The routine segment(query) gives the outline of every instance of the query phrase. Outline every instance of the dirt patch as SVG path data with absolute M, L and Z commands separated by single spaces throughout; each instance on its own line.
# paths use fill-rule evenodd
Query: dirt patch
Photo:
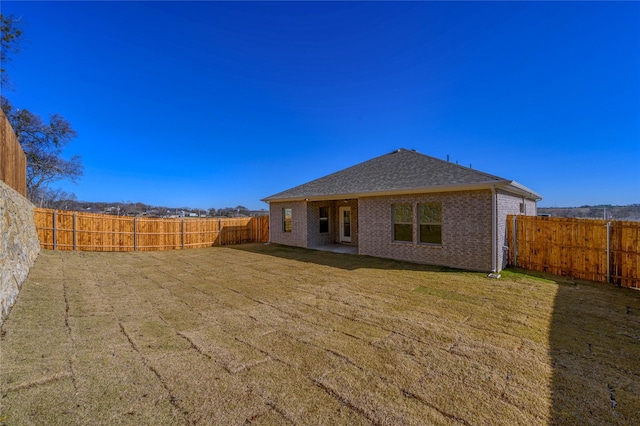
M 640 422 L 640 293 L 601 284 L 567 282 L 506 271 L 500 280 L 488 279 L 484 274 L 448 270 L 359 256 L 253 244 L 240 246 L 167 252 L 126 253 L 42 252 L 2 330 L 0 345 L 0 424 L 380 424 L 630 424 Z

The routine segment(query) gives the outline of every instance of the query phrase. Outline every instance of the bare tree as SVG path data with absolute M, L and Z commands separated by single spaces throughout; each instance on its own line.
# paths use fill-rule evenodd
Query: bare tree
M 11 15 L 6 15 L 0 14 L 0 87 L 4 89 L 8 85 L 9 81 L 5 66 L 10 60 L 10 54 L 19 52 L 19 45 L 22 39 L 23 32 L 20 26 L 21 20 Z
M 33 201 L 37 206 L 51 209 L 74 210 L 80 210 L 80 205 L 75 194 L 73 193 L 68 193 L 59 188 L 53 189 L 49 188 L 45 188 L 32 195 L 34 195 L 34 199 Z
M 27 195 L 30 200 L 37 204 L 37 198 L 51 182 L 68 179 L 74 182 L 83 174 L 83 166 L 79 156 L 73 156 L 68 160 L 62 158 L 62 152 L 65 146 L 78 135 L 65 118 L 58 114 L 51 115 L 48 124 L 39 116 L 27 110 L 15 109 L 5 97 L 0 96 L 1 105 L 2 109 L 12 126 L 25 153 L 27 160 Z

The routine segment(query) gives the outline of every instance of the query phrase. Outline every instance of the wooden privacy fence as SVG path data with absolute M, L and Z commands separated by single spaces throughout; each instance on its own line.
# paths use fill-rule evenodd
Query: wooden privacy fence
M 245 218 L 183 218 L 173 219 L 118 216 L 35 208 L 34 215 L 41 247 L 45 249 L 62 250 L 107 251 L 151 251 L 206 247 L 238 244 L 252 242 L 267 242 L 269 238 L 269 216 Z
M 0 179 L 21 194 L 26 197 L 26 157 L 10 124 L 4 113 L 0 109 Z
M 593 220 L 509 215 L 508 220 L 507 244 L 509 248 L 508 261 L 510 265 L 526 269 L 573 277 L 593 281 L 608 282 L 629 288 L 640 289 L 640 251 L 639 246 L 640 222 Z

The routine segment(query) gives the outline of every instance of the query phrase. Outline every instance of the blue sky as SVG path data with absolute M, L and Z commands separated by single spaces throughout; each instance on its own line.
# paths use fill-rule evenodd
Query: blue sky
M 59 112 L 71 122 L 79 135 L 64 153 L 81 155 L 86 172 L 77 185 L 64 182 L 54 184 L 86 201 L 130 201 L 177 207 L 209 208 L 242 205 L 256 209 L 268 207 L 259 199 L 402 147 L 452 161 L 519 182 L 544 195 L 538 206 L 568 206 L 640 203 L 640 3 L 513 2 L 325 2 L 226 3 L 221 2 L 2 2 L 2 13 L 22 17 L 26 41 L 7 68 L 15 90 L 4 94 L 17 106 L 45 116 Z

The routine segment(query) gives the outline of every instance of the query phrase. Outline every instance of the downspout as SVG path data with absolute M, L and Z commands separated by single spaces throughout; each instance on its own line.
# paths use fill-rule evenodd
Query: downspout
M 491 248 L 492 266 L 492 272 L 488 276 L 491 278 L 500 278 L 500 275 L 497 271 L 497 196 L 495 186 L 491 185 L 492 215 L 492 229 L 491 234 L 492 244 Z

